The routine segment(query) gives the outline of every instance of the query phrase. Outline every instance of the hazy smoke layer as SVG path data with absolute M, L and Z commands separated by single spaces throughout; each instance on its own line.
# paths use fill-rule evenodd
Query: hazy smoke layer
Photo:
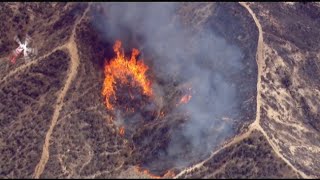
M 242 63 L 243 54 L 238 47 L 226 43 L 224 39 L 215 35 L 211 30 L 206 29 L 198 33 L 190 33 L 187 28 L 179 24 L 179 18 L 174 14 L 179 4 L 175 3 L 106 3 L 107 10 L 106 23 L 100 23 L 103 21 L 96 21 L 99 28 L 105 32 L 106 38 L 112 41 L 116 39 L 122 40 L 124 45 L 128 42 L 136 41 L 134 38 L 129 36 L 128 32 L 135 34 L 142 39 L 138 44 L 140 45 L 139 50 L 147 49 L 152 52 L 155 57 L 153 61 L 153 70 L 164 78 L 168 78 L 174 76 L 192 84 L 193 91 L 192 100 L 181 108 L 190 114 L 190 118 L 182 128 L 176 131 L 166 152 L 168 156 L 176 157 L 180 152 L 186 148 L 181 142 L 181 138 L 187 138 L 190 142 L 191 152 L 189 156 L 194 156 L 204 154 L 210 152 L 212 148 L 224 139 L 232 134 L 231 123 L 222 119 L 226 117 L 231 120 L 237 117 L 239 103 L 237 99 L 237 90 L 233 84 L 228 79 L 232 74 L 236 74 L 243 69 L 244 65 Z M 184 159 L 177 165 L 183 165 L 188 162 Z

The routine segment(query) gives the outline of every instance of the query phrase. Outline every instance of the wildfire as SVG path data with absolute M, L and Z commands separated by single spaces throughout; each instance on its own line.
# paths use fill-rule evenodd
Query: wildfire
M 170 178 L 175 176 L 175 175 L 174 171 L 171 170 L 167 171 L 167 173 L 162 177 L 166 178 Z
M 119 133 L 122 137 L 125 133 L 125 128 L 124 127 L 120 127 L 119 132 Z
M 136 57 L 141 53 L 136 48 L 132 49 L 131 59 L 125 57 L 123 49 L 121 47 L 121 41 L 116 41 L 113 47 L 116 57 L 112 59 L 109 63 L 105 65 L 104 74 L 105 72 L 105 78 L 102 93 L 105 98 L 105 102 L 108 109 L 113 109 L 113 106 L 109 99 L 112 97 L 117 100 L 115 93 L 115 85 L 119 82 L 124 84 L 130 84 L 130 86 L 138 86 L 142 88 L 144 94 L 148 96 L 152 95 L 151 81 L 147 79 L 146 73 L 148 69 L 148 66 L 144 64 L 142 60 L 137 61 Z M 133 79 L 129 81 L 130 77 Z
M 163 118 L 165 116 L 165 112 L 161 111 L 160 113 L 160 117 Z
M 192 97 L 191 95 L 187 94 L 185 95 L 181 98 L 179 105 L 180 104 L 185 104 L 189 102 Z
M 152 174 L 147 170 L 142 170 L 139 166 L 135 166 L 134 168 L 137 173 L 143 174 L 149 177 L 154 179 L 167 178 L 171 178 L 175 176 L 175 173 L 171 170 L 167 171 L 163 176 L 157 176 Z
M 186 104 L 191 100 L 192 96 L 191 93 L 192 95 L 192 88 L 190 87 L 185 91 L 187 91 L 185 95 L 183 95 L 179 102 L 176 104 L 177 106 L 182 104 Z

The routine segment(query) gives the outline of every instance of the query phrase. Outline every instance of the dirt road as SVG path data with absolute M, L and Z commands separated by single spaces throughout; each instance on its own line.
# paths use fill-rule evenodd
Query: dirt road
M 69 40 L 64 46 L 68 51 L 70 55 L 71 61 L 69 69 L 69 72 L 66 78 L 65 83 L 58 97 L 52 118 L 50 127 L 47 133 L 46 132 L 45 140 L 42 153 L 41 158 L 35 169 L 34 174 L 34 178 L 39 178 L 43 171 L 46 165 L 49 158 L 49 148 L 51 135 L 59 117 L 61 109 L 62 109 L 63 105 L 63 101 L 68 90 L 71 84 L 72 80 L 76 77 L 79 64 L 79 58 L 77 46 L 75 40 L 75 34 L 76 28 L 86 14 L 89 9 L 90 5 L 89 4 L 87 8 L 85 11 L 82 16 L 77 22 L 74 26 L 71 36 Z

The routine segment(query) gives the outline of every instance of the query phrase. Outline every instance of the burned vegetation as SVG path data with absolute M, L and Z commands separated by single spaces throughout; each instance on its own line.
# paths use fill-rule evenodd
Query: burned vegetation
M 300 178 L 298 174 L 277 155 L 269 144 L 269 140 L 260 131 L 254 131 L 247 137 L 221 150 L 209 159 L 211 153 L 240 134 L 247 131 L 248 127 L 256 118 L 258 69 L 256 59 L 258 36 L 258 30 L 252 17 L 245 8 L 237 3 L 182 3 L 158 5 L 146 4 L 142 6 L 138 4 L 93 3 L 6 3 L 0 9 L 7 13 L 0 13 L 0 19 L 10 19 L 10 32 L 18 31 L 20 35 L 28 32 L 41 47 L 38 61 L 24 66 L 22 62 L 8 68 L 4 64 L 0 64 L 1 85 L 0 96 L 0 126 L 2 130 L 0 134 L 0 177 L 34 177 L 34 172 L 41 157 L 44 142 L 57 104 L 61 107 L 56 123 L 49 138 L 48 159 L 43 165 L 43 172 L 39 173 L 40 178 L 95 178 L 136 177 L 172 178 L 187 168 L 205 160 L 201 167 L 183 174 L 178 178 L 277 178 L 281 177 Z M 282 48 L 285 43 L 277 39 L 278 45 L 273 36 L 267 35 L 266 42 L 277 51 L 266 57 L 266 64 L 273 67 L 276 52 L 286 58 L 287 69 L 274 65 L 274 72 L 266 68 L 266 73 L 261 76 L 263 90 L 270 89 L 261 93 L 262 104 L 261 111 L 261 122 L 268 135 L 272 132 L 268 125 L 270 110 L 283 111 L 292 108 L 290 96 L 283 97 L 289 101 L 277 103 L 280 99 L 270 93 L 281 88 L 287 89 L 289 93 L 303 109 L 289 112 L 305 119 L 301 120 L 319 132 L 318 116 L 313 106 L 318 100 L 310 101 L 310 95 L 305 97 L 292 89 L 297 86 L 297 80 L 293 73 L 305 78 L 310 87 L 319 88 L 315 77 L 318 73 L 316 58 L 320 56 L 313 52 L 298 70 L 294 69 L 295 61 L 283 55 L 288 53 Z M 73 63 L 71 55 L 61 48 L 69 49 L 70 44 L 65 44 L 70 38 L 74 29 L 74 45 L 79 57 L 75 76 L 60 103 L 56 104 L 57 98 L 69 74 Z M 296 43 L 301 50 L 308 50 L 307 45 L 317 46 L 309 37 L 306 42 L 296 42 L 295 36 L 266 25 L 265 30 L 279 33 L 281 38 Z M 12 34 L 7 33 L 5 38 L 0 39 L 0 49 L 5 51 L 14 48 L 14 43 L 7 38 Z M 273 127 L 284 131 L 289 129 L 276 123 Z M 301 27 L 298 23 L 290 27 L 294 33 Z M 252 6 L 253 11 L 261 11 L 261 6 Z M 78 21 L 87 7 L 90 9 L 85 16 Z M 9 72 L 17 73 L 15 76 L 4 76 Z M 122 46 L 116 50 L 118 39 Z M 309 16 L 317 17 L 313 10 Z M 300 12 L 306 7 L 297 6 Z M 123 61 L 119 60 L 123 50 Z M 314 9 L 313 5 L 308 5 L 309 9 Z M 287 152 L 292 151 L 287 148 L 282 148 Z M 277 86 L 269 85 L 277 82 Z M 1 58 L 5 55 L 0 51 Z M 278 12 L 272 12 L 276 17 Z M 316 138 L 309 138 L 317 142 Z
M 217 19 L 224 18 L 236 23 L 234 28 L 222 37 L 227 41 L 217 38 L 216 41 L 222 41 L 226 44 L 236 44 L 245 53 L 239 57 L 240 66 L 247 71 L 236 71 L 236 73 L 226 73 L 226 69 L 232 70 L 232 65 L 223 65 L 223 59 L 219 62 L 210 63 L 210 56 L 199 56 L 197 65 L 192 62 L 189 65 L 189 59 L 183 67 L 192 71 L 183 78 L 184 71 L 178 73 L 176 77 L 170 75 L 164 76 L 157 66 L 162 61 L 163 65 L 170 62 L 165 62 L 154 47 L 144 47 L 137 63 L 143 62 L 148 68 L 147 78 L 152 82 L 153 93 L 146 96 L 143 87 L 138 87 L 133 84 L 137 81 L 136 77 L 123 74 L 124 81 L 117 79 L 114 84 L 110 84 L 113 95 L 109 97 L 110 101 L 104 97 L 100 98 L 105 107 L 103 114 L 109 113 L 108 122 L 115 124 L 114 128 L 120 136 L 128 142 L 127 147 L 131 157 L 126 159 L 124 164 L 141 167 L 156 175 L 162 176 L 172 169 L 176 171 L 175 166 L 185 167 L 206 157 L 209 152 L 207 148 L 214 148 L 209 142 L 208 147 L 195 149 L 194 142 L 185 133 L 190 125 L 190 120 L 194 122 L 186 110 L 184 106 L 190 102 L 201 100 L 201 96 L 192 94 L 197 85 L 192 86 L 188 79 L 193 76 L 194 71 L 190 66 L 210 66 L 204 71 L 221 73 L 223 78 L 228 81 L 226 87 L 233 83 L 232 88 L 242 89 L 236 96 L 237 102 L 235 109 L 240 108 L 236 115 L 225 113 L 225 117 L 219 116 L 221 122 L 216 123 L 217 128 L 226 122 L 232 124 L 230 132 L 226 134 L 212 131 L 210 136 L 209 129 L 200 129 L 204 135 L 196 134 L 205 145 L 210 138 L 214 138 L 217 144 L 221 143 L 226 136 L 232 137 L 231 132 L 238 132 L 253 120 L 255 116 L 256 71 L 255 54 L 255 39 L 247 39 L 247 31 L 257 32 L 252 21 L 250 26 L 235 22 L 247 20 L 236 19 L 234 11 L 244 11 L 241 7 L 219 4 L 214 8 L 206 11 L 213 11 L 215 15 L 207 19 L 203 28 L 221 35 L 227 25 Z M 120 34 L 126 32 L 124 36 L 113 35 L 112 17 L 113 5 L 102 7 L 93 6 L 91 22 L 85 22 L 78 33 L 85 34 L 90 32 L 89 36 L 79 36 L 79 45 L 94 44 L 95 48 L 83 48 L 86 53 L 82 54 L 87 60 L 85 68 L 100 70 L 95 76 L 97 85 L 94 89 L 101 88 L 103 92 L 105 88 L 98 84 L 104 79 L 110 81 L 106 75 L 106 71 L 114 71 L 118 73 L 122 70 L 111 69 L 113 46 L 114 40 L 119 37 L 123 45 L 125 54 L 129 59 L 132 52 L 128 50 L 131 44 L 136 44 L 132 48 L 139 48 L 148 43 L 148 37 L 140 32 L 134 32 L 129 25 L 119 26 L 115 25 Z M 105 19 L 101 18 L 107 11 L 100 8 L 111 8 Z M 90 91 L 96 96 L 101 95 L 101 91 Z M 82 87 L 89 87 L 91 82 L 86 83 L 82 77 L 78 77 L 87 85 Z M 231 14 L 225 17 L 225 11 Z M 222 80 L 217 77 L 215 83 Z M 241 28 L 240 34 L 235 30 Z M 203 41 L 200 36 L 195 38 L 200 38 L 199 43 Z M 190 54 L 191 59 L 197 57 Z M 171 39 L 168 43 L 174 43 Z M 113 56 L 117 56 L 114 51 Z M 71 93 L 78 94 L 76 91 Z M 229 115 L 235 118 L 228 117 Z

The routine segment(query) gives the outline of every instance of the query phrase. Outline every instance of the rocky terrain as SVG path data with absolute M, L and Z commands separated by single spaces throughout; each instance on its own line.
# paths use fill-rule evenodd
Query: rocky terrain
M 230 45 L 238 47 L 242 53 L 241 63 L 244 67 L 236 72 L 224 61 L 212 63 L 208 60 L 199 61 L 199 65 L 220 73 L 236 90 L 236 112 L 231 107 L 229 112 L 217 118 L 231 127 L 230 134 L 218 136 L 223 132 L 216 128 L 214 132 L 218 134 L 208 152 L 190 148 L 192 143 L 186 136 L 175 137 L 183 147 L 173 155 L 169 154 L 171 137 L 176 135 L 188 120 L 185 112 L 174 110 L 181 94 L 180 87 L 185 85 L 183 79 L 172 77 L 168 80 L 155 70 L 157 56 L 151 49 L 145 48 L 146 62 L 153 74 L 154 81 L 161 86 L 164 94 L 161 101 L 155 101 L 159 108 L 154 111 L 135 103 L 129 104 L 136 110 L 142 111 L 145 115 L 135 124 L 127 125 L 125 135 L 119 133 L 119 126 L 113 112 L 107 110 L 101 92 L 104 79 L 104 64 L 114 56 L 112 49 L 114 39 L 107 38 L 101 27 L 108 33 L 112 31 L 112 27 L 96 26 L 96 19 L 103 19 L 99 22 L 108 23 L 110 16 L 108 3 L 3 3 L 0 7 L 0 70 L 0 154 L 0 178 L 177 178 L 320 178 L 320 47 L 319 43 L 320 39 L 320 3 L 178 3 L 173 19 L 181 19 L 181 24 L 194 34 L 208 30 L 224 40 L 227 51 Z M 37 47 L 40 53 L 30 61 L 18 60 L 16 64 L 11 64 L 6 58 L 17 45 L 13 38 L 16 34 L 23 39 L 27 32 L 32 38 L 32 46 Z M 125 29 L 126 35 L 123 39 L 126 51 L 139 46 L 142 41 L 139 34 Z M 201 143 L 213 141 L 211 134 L 204 134 Z M 191 37 L 185 37 L 191 47 L 197 45 Z M 184 53 L 191 57 L 195 54 L 191 50 Z M 126 114 L 125 118 L 131 119 L 130 114 Z M 188 162 L 177 165 L 177 161 Z

